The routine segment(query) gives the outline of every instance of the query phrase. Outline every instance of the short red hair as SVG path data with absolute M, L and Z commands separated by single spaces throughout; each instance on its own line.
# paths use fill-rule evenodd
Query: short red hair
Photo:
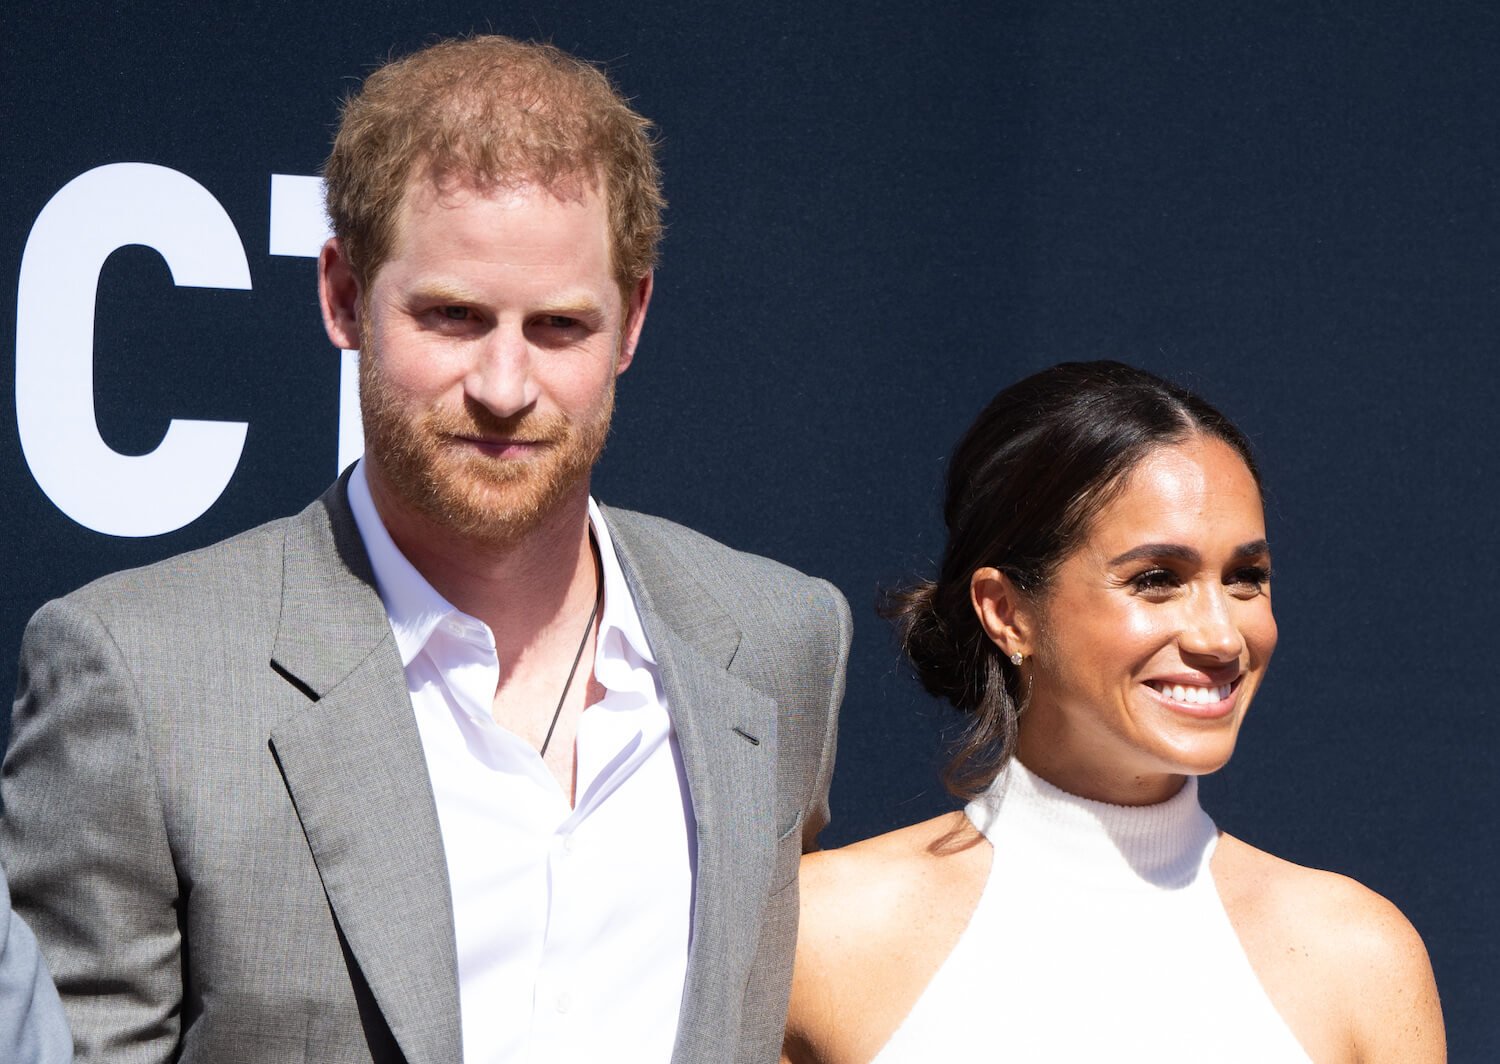
M 411 182 L 422 175 L 479 186 L 537 184 L 553 190 L 577 179 L 595 187 L 602 181 L 610 218 L 611 266 L 624 293 L 655 267 L 664 205 L 650 122 L 632 110 L 600 70 L 552 46 L 490 35 L 443 41 L 380 67 L 344 102 L 339 128 L 324 170 L 327 212 L 356 279 L 366 288 L 392 251 L 397 215 Z

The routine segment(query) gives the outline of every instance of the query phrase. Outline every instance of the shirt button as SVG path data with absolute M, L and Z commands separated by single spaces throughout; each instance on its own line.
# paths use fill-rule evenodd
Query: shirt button
M 565 991 L 558 994 L 555 1000 L 555 1007 L 557 1012 L 561 1014 L 566 1014 L 570 1012 L 572 1007 L 572 999 L 570 994 Z
M 575 844 L 574 837 L 570 834 L 564 837 L 563 844 L 563 849 L 565 854 L 572 855 L 575 851 Z

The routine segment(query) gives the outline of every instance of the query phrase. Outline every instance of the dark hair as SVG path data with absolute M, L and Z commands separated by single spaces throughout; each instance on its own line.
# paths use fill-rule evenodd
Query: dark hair
M 970 601 L 970 582 L 976 570 L 990 565 L 1005 573 L 1026 595 L 1043 594 L 1058 565 L 1086 538 L 1093 518 L 1118 493 L 1130 471 L 1155 447 L 1180 443 L 1200 433 L 1224 441 L 1241 456 L 1258 486 L 1261 481 L 1247 438 L 1225 417 L 1197 395 L 1152 374 L 1114 361 L 1063 363 L 1018 381 L 995 396 L 959 442 L 948 467 L 944 517 L 948 536 L 939 576 L 886 595 L 880 612 L 895 622 L 904 649 L 925 689 L 973 716 L 944 773 L 944 782 L 955 796 L 968 800 L 989 784 L 1015 750 L 1021 676 L 983 631 Z

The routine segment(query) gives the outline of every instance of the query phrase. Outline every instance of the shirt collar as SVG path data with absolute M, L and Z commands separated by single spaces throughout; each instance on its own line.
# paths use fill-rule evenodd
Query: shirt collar
M 638 611 L 614 547 L 610 530 L 596 501 L 591 496 L 588 505 L 589 517 L 599 551 L 604 587 L 604 601 L 603 614 L 600 624 L 600 642 L 608 644 L 607 633 L 616 632 L 644 663 L 655 666 L 656 661 L 646 638 Z
M 453 617 L 477 624 L 482 623 L 452 606 L 422 575 L 399 550 L 386 529 L 374 505 L 361 458 L 350 475 L 347 489 L 350 507 L 368 555 L 377 585 L 405 668 L 419 655 L 438 626 Z M 591 497 L 588 504 L 589 520 L 598 546 L 603 577 L 604 603 L 598 637 L 600 649 L 624 642 L 644 664 L 656 665 L 609 531 L 596 501 Z

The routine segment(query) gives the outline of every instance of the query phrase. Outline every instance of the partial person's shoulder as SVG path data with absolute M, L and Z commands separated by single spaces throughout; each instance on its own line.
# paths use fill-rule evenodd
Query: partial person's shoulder
M 27 628 L 42 639 L 41 631 L 66 632 L 98 623 L 114 633 L 133 632 L 148 634 L 154 629 L 170 630 L 175 640 L 212 639 L 225 629 L 267 624 L 279 613 L 288 553 L 311 544 L 323 538 L 335 551 L 334 542 L 342 536 L 331 516 L 327 493 L 298 514 L 275 519 L 216 542 L 148 564 L 103 575 L 38 609 Z M 308 534 L 288 539 L 294 526 Z
M 220 541 L 142 566 L 103 575 L 66 596 L 65 600 L 106 615 L 148 606 L 177 606 L 188 608 L 219 593 L 243 595 L 256 581 L 257 576 L 275 574 L 279 577 L 288 518 L 280 518 Z
M 805 854 L 800 871 L 804 935 L 812 945 L 821 941 L 844 954 L 868 952 L 872 959 L 893 948 L 891 939 L 913 932 L 930 933 L 956 908 L 965 914 L 969 910 L 961 904 L 966 897 L 976 901 L 988 874 L 991 851 L 961 812 L 951 813 L 837 849 Z
M 1264 982 L 1276 970 L 1284 972 L 1288 982 L 1325 996 L 1324 1014 L 1343 1014 L 1362 1061 L 1409 1061 L 1442 1060 L 1444 1035 L 1436 985 L 1427 951 L 1417 930 L 1395 904 L 1350 877 L 1288 862 L 1226 834 L 1221 836 L 1214 860 L 1215 882 L 1229 916 Z
M 836 850 L 805 855 L 801 867 L 801 911 L 784 1061 L 869 1061 L 906 1015 L 962 935 L 983 891 L 993 852 L 961 812 L 943 816 Z
M 631 552 L 665 557 L 703 572 L 725 574 L 756 573 L 767 579 L 792 583 L 809 582 L 815 579 L 785 564 L 766 557 L 737 549 L 693 529 L 661 517 L 614 507 L 600 507 L 616 534 L 622 533 Z
M 733 597 L 737 608 L 762 603 L 780 610 L 799 605 L 818 611 L 832 611 L 847 614 L 847 605 L 842 596 L 828 581 L 808 575 L 773 559 L 738 550 L 699 532 L 663 518 L 613 507 L 601 507 L 622 552 L 638 567 L 648 567 L 659 581 L 685 577 L 702 587 Z
M 1364 965 L 1402 963 L 1419 954 L 1425 964 L 1426 952 L 1414 927 L 1391 901 L 1353 879 L 1333 872 L 1302 866 L 1275 856 L 1225 833 L 1220 839 L 1216 862 L 1216 881 L 1227 906 L 1258 914 L 1306 940 L 1310 947 L 1338 954 L 1342 961 Z

